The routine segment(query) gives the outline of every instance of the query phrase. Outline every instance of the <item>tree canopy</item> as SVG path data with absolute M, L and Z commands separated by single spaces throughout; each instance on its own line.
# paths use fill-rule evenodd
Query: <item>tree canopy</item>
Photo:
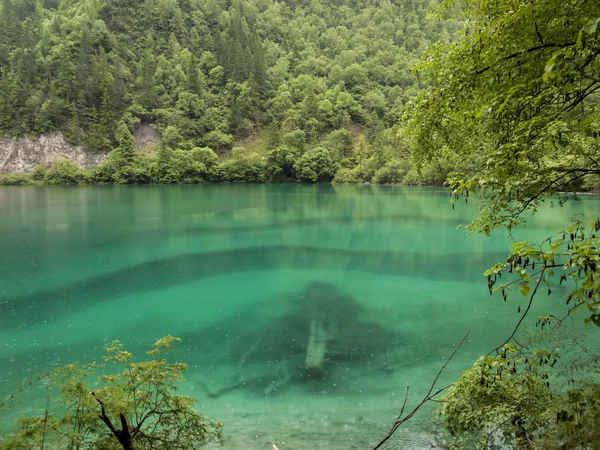
M 480 214 L 469 229 L 489 234 L 497 226 L 511 230 L 547 200 L 560 204 L 571 197 L 559 194 L 598 186 L 600 179 L 600 3 L 583 1 L 564 2 L 552 0 L 512 1 L 473 0 L 460 3 L 446 0 L 436 14 L 460 16 L 465 26 L 457 42 L 439 42 L 429 49 L 419 66 L 423 77 L 429 84 L 409 107 L 403 133 L 419 162 L 449 158 L 461 159 L 464 170 L 449 173 L 448 182 L 455 200 L 476 191 L 482 200 Z M 513 332 L 507 331 L 507 340 L 465 372 L 442 400 L 445 426 L 456 438 L 456 447 L 490 448 L 508 443 L 523 448 L 595 448 L 600 441 L 594 424 L 598 417 L 599 394 L 597 356 L 567 331 L 559 341 L 524 341 L 518 331 L 537 296 L 544 292 L 565 304 L 564 315 L 546 315 L 536 318 L 540 332 L 559 334 L 567 318 L 581 311 L 585 322 L 600 326 L 600 260 L 598 235 L 600 224 L 598 217 L 574 218 L 541 243 L 515 242 L 510 256 L 486 272 L 490 293 L 499 292 L 505 301 L 524 296 L 525 307 L 518 306 L 519 318 Z M 560 356 L 570 368 L 561 374 L 554 366 Z M 586 355 L 585 363 L 576 363 L 573 355 Z
M 44 448 L 76 450 L 95 449 L 169 449 L 194 450 L 206 442 L 222 441 L 222 424 L 198 413 L 194 408 L 195 400 L 187 396 L 176 394 L 177 385 L 183 378 L 183 373 L 188 367 L 182 363 L 169 363 L 166 359 L 166 354 L 173 350 L 173 344 L 182 341 L 169 335 L 156 341 L 147 353 L 150 358 L 140 362 L 132 362 L 133 355 L 124 349 L 120 341 L 115 341 L 107 348 L 104 360 L 126 366 L 119 373 L 107 367 L 95 382 L 92 377 L 101 369 L 98 364 L 72 364 L 62 367 L 42 378 L 47 387 L 47 407 L 42 417 L 21 417 L 15 431 L 0 441 L 0 448 L 5 450 Z M 51 411 L 50 399 L 57 388 L 60 393 L 63 407 Z
M 369 181 L 386 163 L 393 172 L 399 159 L 408 159 L 404 148 L 391 132 L 402 108 L 423 84 L 410 68 L 432 41 L 450 38 L 458 30 L 454 22 L 431 23 L 425 19 L 430 1 L 350 1 L 328 0 L 307 2 L 286 0 L 138 1 L 3 0 L 0 13 L 0 135 L 19 136 L 62 131 L 71 142 L 92 150 L 106 151 L 120 147 L 122 124 L 132 132 L 141 124 L 152 126 L 163 136 L 163 145 L 175 150 L 208 147 L 229 159 L 233 147 L 245 147 L 245 162 L 285 144 L 285 135 L 302 131 L 309 147 L 327 147 L 329 133 L 341 130 L 350 131 L 352 140 L 366 134 L 370 153 L 363 156 L 370 168 L 360 171 L 360 181 Z M 130 169 L 110 178 L 116 182 L 160 182 L 146 164 L 123 163 Z M 339 168 L 354 168 L 357 164 L 351 151 L 343 155 L 332 155 Z M 291 174 L 268 173 L 260 177 L 278 182 Z M 185 175 L 175 181 L 202 179 L 192 167 L 195 176 Z M 226 179 L 240 179 L 228 167 Z M 308 148 L 301 148 L 294 156 L 294 162 Z
M 600 53 L 599 25 L 600 7 L 596 2 L 537 0 L 529 2 L 509 1 L 467 1 L 462 16 L 466 24 L 460 39 L 456 43 L 439 42 L 430 49 L 419 66 L 430 87 L 419 94 L 412 106 L 404 134 L 422 161 L 454 154 L 469 164 L 463 171 L 450 176 L 451 187 L 460 194 L 475 190 L 490 198 L 474 228 L 485 231 L 500 225 L 513 226 L 522 220 L 524 211 L 534 210 L 545 197 L 558 192 L 578 190 L 585 184 L 597 186 L 600 169 L 599 131 Z M 438 13 L 442 15 L 455 10 L 453 2 L 447 1 Z

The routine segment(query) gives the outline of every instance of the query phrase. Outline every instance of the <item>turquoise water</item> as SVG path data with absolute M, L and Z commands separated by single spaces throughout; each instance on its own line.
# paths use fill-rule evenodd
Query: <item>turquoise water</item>
M 21 380 L 70 362 L 98 360 L 108 342 L 119 338 L 132 353 L 142 354 L 156 339 L 169 333 L 184 339 L 174 356 L 190 365 L 183 391 L 199 399 L 198 410 L 225 422 L 226 449 L 269 449 L 274 441 L 281 449 L 369 448 L 383 435 L 394 419 L 408 382 L 414 402 L 426 391 L 441 364 L 469 329 L 472 334 L 444 377 L 449 381 L 470 365 L 474 358 L 503 342 L 517 318 L 518 298 L 505 305 L 499 296 L 490 297 L 482 273 L 491 264 L 504 259 L 511 244 L 501 232 L 491 237 L 468 236 L 456 227 L 477 213 L 473 204 L 452 210 L 444 190 L 365 186 L 239 185 L 185 186 L 45 188 L 23 187 L 0 188 L 0 394 L 5 395 L 18 388 Z M 595 197 L 562 209 L 542 210 L 516 238 L 539 238 L 561 228 L 569 214 L 598 212 L 600 203 Z M 307 377 L 305 369 L 311 322 L 321 324 L 328 336 L 326 357 L 318 377 Z M 39 392 L 22 393 L 20 403 L 0 414 L 3 429 L 22 413 L 35 414 L 41 406 Z M 387 448 L 429 448 L 427 433 L 414 422 Z M 527 324 L 534 324 L 537 311 L 547 311 L 550 301 L 540 298 Z M 229 390 L 241 377 L 247 382 Z

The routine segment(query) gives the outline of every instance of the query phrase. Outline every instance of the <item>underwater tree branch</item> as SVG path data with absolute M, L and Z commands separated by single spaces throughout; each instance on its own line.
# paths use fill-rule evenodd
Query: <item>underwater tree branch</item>
M 406 392 L 402 407 L 397 418 L 386 435 L 372 450 L 378 450 L 393 435 L 402 424 L 412 418 L 423 405 L 432 400 L 438 395 L 452 386 L 452 384 L 440 388 L 433 392 L 438 381 L 442 373 L 464 343 L 469 335 L 470 333 L 470 329 L 439 370 L 430 387 L 427 393 L 416 407 L 403 417 L 404 412 L 408 398 L 409 390 L 408 383 L 406 387 Z
M 226 385 L 215 388 L 209 385 L 209 383 L 202 379 L 200 380 L 200 384 L 204 387 L 210 397 L 215 398 L 220 396 L 246 384 L 250 381 L 261 378 L 258 376 L 247 376 L 244 372 L 244 365 L 249 356 L 255 352 L 261 341 L 260 337 L 243 354 L 238 363 L 238 369 L 236 378 Z

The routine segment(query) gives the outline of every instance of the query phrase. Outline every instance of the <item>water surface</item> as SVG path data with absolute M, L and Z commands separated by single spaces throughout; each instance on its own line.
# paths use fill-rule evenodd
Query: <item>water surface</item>
M 201 186 L 99 187 L 9 187 L 0 189 L 0 394 L 5 395 L 18 388 L 21 380 L 70 362 L 98 360 L 108 342 L 119 338 L 132 353 L 141 355 L 156 339 L 169 333 L 184 339 L 174 356 L 190 365 L 183 391 L 199 399 L 198 410 L 225 422 L 226 449 L 269 449 L 273 441 L 282 449 L 367 448 L 375 443 L 393 420 L 409 383 L 413 401 L 426 391 L 441 364 L 469 329 L 471 336 L 445 376 L 447 380 L 457 376 L 478 356 L 502 342 L 517 319 L 518 300 L 507 305 L 497 296 L 490 297 L 482 273 L 489 265 L 504 259 L 510 243 L 501 232 L 491 237 L 468 236 L 456 227 L 477 213 L 475 205 L 450 209 L 447 191 L 369 186 L 235 185 Z M 561 228 L 568 214 L 598 211 L 598 199 L 589 197 L 565 210 L 542 210 L 516 238 L 537 238 Z M 322 367 L 327 379 L 306 376 L 305 365 L 311 322 L 321 324 L 328 336 L 327 358 Z M 23 412 L 34 415 L 42 405 L 35 390 L 24 394 L 18 406 L 0 412 L 4 429 Z M 416 425 L 403 430 L 389 448 L 429 448 L 427 435 Z M 233 384 L 241 375 L 247 382 L 214 398 L 208 394 Z M 535 309 L 549 308 L 542 299 Z

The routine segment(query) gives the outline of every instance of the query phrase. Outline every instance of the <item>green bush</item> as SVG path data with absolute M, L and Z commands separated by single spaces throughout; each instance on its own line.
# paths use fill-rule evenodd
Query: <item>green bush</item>
M 336 161 L 346 158 L 353 158 L 353 144 L 350 132 L 346 129 L 338 129 L 340 130 L 335 130 L 328 134 L 324 142 L 325 146 Z
M 98 183 L 121 184 L 135 184 L 137 179 L 136 174 L 139 170 L 134 170 L 134 166 L 137 161 L 137 154 L 133 159 L 128 161 L 122 157 L 119 148 L 116 148 L 109 154 L 107 159 L 90 172 L 89 177 L 91 182 Z
M 423 166 L 420 171 L 414 166 L 410 168 L 403 180 L 403 184 L 409 186 L 441 186 L 446 180 L 448 173 L 451 171 L 449 163 L 432 162 Z
M 376 171 L 371 181 L 377 184 L 401 184 L 404 178 L 410 169 L 411 166 L 409 160 L 390 160 L 383 167 Z
M 295 151 L 291 148 L 287 146 L 280 146 L 267 153 L 266 171 L 270 181 L 278 181 L 276 182 L 296 180 L 296 174 L 294 168 L 296 157 Z
M 190 151 L 193 160 L 199 162 L 203 163 L 207 168 L 212 168 L 218 165 L 219 160 L 218 156 L 211 148 L 207 147 L 195 147 Z
M 173 126 L 167 126 L 162 133 L 161 140 L 161 145 L 166 147 L 173 148 L 179 148 L 184 139 L 177 128 Z
M 132 361 L 132 354 L 124 350 L 120 341 L 113 341 L 106 350 L 103 360 L 104 364 L 110 364 L 109 376 L 94 363 L 88 364 L 73 363 L 36 377 L 36 381 L 47 386 L 46 394 L 47 402 L 44 414 L 20 418 L 14 430 L 0 439 L 0 450 L 57 449 L 139 449 L 170 449 L 191 450 L 200 448 L 208 442 L 222 442 L 223 423 L 208 418 L 196 412 L 196 400 L 188 396 L 178 395 L 178 387 L 183 380 L 187 365 L 183 363 L 169 363 L 165 357 L 181 339 L 169 335 L 157 340 L 147 352 L 143 360 Z
M 294 130 L 283 135 L 281 139 L 282 145 L 292 148 L 296 150 L 300 153 L 303 153 L 305 150 L 307 138 L 305 132 L 301 130 Z
M 317 147 L 307 151 L 294 165 L 295 170 L 299 179 L 305 182 L 326 182 L 332 180 L 336 171 L 336 167 L 328 151 L 322 147 Z
M 136 155 L 130 164 L 118 168 L 112 175 L 112 179 L 115 184 L 150 184 L 159 182 L 157 164 L 154 159 L 140 155 Z
M 359 168 L 362 175 L 363 180 L 371 182 L 377 171 L 382 168 L 383 164 L 382 160 L 377 155 L 373 155 L 369 157 L 362 160 Z
M 50 168 L 46 173 L 44 177 L 44 182 L 51 185 L 76 185 L 85 181 L 85 173 L 78 165 L 66 158 L 62 157 L 54 160 Z
M 14 185 L 16 186 L 21 185 L 26 185 L 31 184 L 31 179 L 27 175 L 21 174 L 13 174 L 9 175 L 0 176 L 0 184 L 5 186 Z
M 356 167 L 357 166 L 357 162 L 354 157 L 348 157 L 337 161 L 340 168 L 352 169 Z
M 95 168 L 91 170 L 90 176 L 91 182 L 96 183 L 113 183 L 113 175 L 116 170 L 112 162 L 109 153 L 109 158 L 101 163 Z
M 262 183 L 266 181 L 266 177 L 265 164 L 263 158 L 259 155 L 255 153 L 246 153 L 245 149 L 241 147 L 237 147 L 232 150 L 232 157 L 224 162 L 219 168 L 219 177 L 221 181 L 252 183 Z
M 205 181 L 214 182 L 219 181 L 219 170 L 218 166 L 219 162 L 219 157 L 211 148 L 207 147 L 196 147 L 191 150 L 191 156 L 193 161 L 204 164 L 205 168 L 205 172 L 204 177 Z
M 172 150 L 168 148 L 164 148 L 159 151 L 158 168 L 160 182 L 170 184 L 194 184 L 204 182 L 207 174 L 207 170 L 205 164 L 194 159 L 194 155 L 192 151 L 180 150 Z
M 32 178 L 37 181 L 43 181 L 46 173 L 46 167 L 42 165 L 36 165 L 34 169 L 32 174 Z
M 337 172 L 333 180 L 334 183 L 346 184 L 359 183 L 363 183 L 362 177 L 357 168 L 352 169 L 344 168 L 340 168 Z
M 233 141 L 233 135 L 225 133 L 215 130 L 210 132 L 203 136 L 202 141 L 205 146 L 215 149 L 221 150 L 229 146 Z

